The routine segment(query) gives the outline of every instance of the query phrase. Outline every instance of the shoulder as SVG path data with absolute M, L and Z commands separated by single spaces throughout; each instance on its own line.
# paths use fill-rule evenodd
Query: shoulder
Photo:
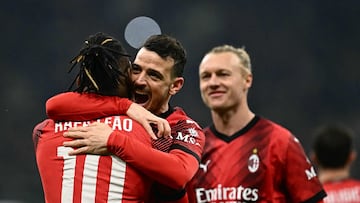
M 167 118 L 168 121 L 172 123 L 180 124 L 182 123 L 186 123 L 190 125 L 195 125 L 197 128 L 202 129 L 200 125 L 193 119 L 187 115 L 185 111 L 180 107 L 174 107 L 173 111 Z
M 169 117 L 174 118 L 184 119 L 189 118 L 189 117 L 184 110 L 180 107 L 174 107 L 172 112 L 169 116 Z
M 32 133 L 33 142 L 37 144 L 38 140 L 42 135 L 44 132 L 45 128 L 51 124 L 54 124 L 54 121 L 50 119 L 46 119 L 41 122 L 35 125 L 35 126 Z
M 258 136 L 263 136 L 263 140 L 267 140 L 269 144 L 269 145 L 276 146 L 274 149 L 279 149 L 278 152 L 284 152 L 288 151 L 289 148 L 298 150 L 302 149 L 300 141 L 290 130 L 283 126 L 275 122 L 265 118 L 260 118 L 258 122 L 253 128 L 251 134 L 255 134 Z
M 284 138 L 284 137 L 288 137 L 289 138 L 293 136 L 292 132 L 287 128 L 282 125 L 279 124 L 273 121 L 266 118 L 260 117 L 258 123 L 256 127 L 270 130 L 268 132 L 274 136 L 278 136 Z
M 34 133 L 36 131 L 40 131 L 50 124 L 55 122 L 51 119 L 46 119 L 41 122 L 35 125 L 34 130 L 33 128 Z

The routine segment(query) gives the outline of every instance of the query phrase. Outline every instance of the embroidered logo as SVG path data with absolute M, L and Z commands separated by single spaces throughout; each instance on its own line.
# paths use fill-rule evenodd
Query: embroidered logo
M 200 163 L 199 168 L 203 169 L 204 173 L 206 173 L 208 168 L 208 166 L 211 161 L 212 160 L 207 160 L 205 164 Z
M 258 150 L 255 148 L 253 149 L 253 153 L 254 154 L 250 155 L 248 162 L 248 170 L 252 173 L 256 172 L 258 169 L 260 164 L 260 160 L 258 155 L 257 154 Z

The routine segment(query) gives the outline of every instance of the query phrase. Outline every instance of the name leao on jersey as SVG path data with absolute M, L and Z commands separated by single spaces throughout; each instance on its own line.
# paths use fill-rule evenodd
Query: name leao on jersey
M 241 201 L 248 202 L 255 202 L 259 199 L 258 193 L 258 189 L 254 188 L 249 188 L 241 186 L 241 185 L 237 187 L 224 187 L 220 184 L 215 188 L 208 189 L 202 188 L 196 188 L 196 194 L 197 202 L 202 203 L 222 201 L 225 202 L 237 202 L 243 202 Z
M 113 130 L 121 130 L 129 132 L 132 131 L 133 127 L 133 120 L 129 118 L 123 118 L 123 119 L 119 116 L 115 116 L 111 117 L 108 117 L 100 119 L 98 119 L 94 121 L 70 121 L 56 122 L 55 125 L 55 133 L 63 131 L 65 131 L 70 128 L 75 127 L 84 127 L 89 125 L 94 122 L 101 122 L 110 125 L 110 128 L 111 126 Z

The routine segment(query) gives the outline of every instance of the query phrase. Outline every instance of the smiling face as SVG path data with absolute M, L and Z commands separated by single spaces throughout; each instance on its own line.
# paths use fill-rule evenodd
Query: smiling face
M 137 54 L 131 69 L 131 76 L 134 86 L 134 90 L 135 102 L 141 105 L 153 113 L 158 114 L 166 112 L 169 109 L 168 104 L 170 97 L 178 92 L 181 88 L 183 84 L 184 80 L 182 77 L 172 77 L 172 69 L 174 65 L 174 60 L 168 56 L 166 59 L 161 58 L 156 52 L 150 51 L 145 48 L 141 48 Z
M 211 110 L 220 112 L 235 108 L 241 107 L 241 104 L 247 104 L 247 94 L 248 90 L 251 86 L 252 76 L 241 64 L 240 58 L 231 52 L 222 52 L 220 53 L 210 53 L 205 56 L 202 61 L 199 68 L 200 88 L 201 94 L 203 101 Z

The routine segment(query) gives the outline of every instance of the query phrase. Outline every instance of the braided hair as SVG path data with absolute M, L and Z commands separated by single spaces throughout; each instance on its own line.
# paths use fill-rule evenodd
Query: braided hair
M 70 61 L 71 65 L 69 72 L 71 72 L 77 65 L 79 68 L 79 72 L 69 88 L 69 91 L 80 92 L 78 93 L 88 92 L 111 96 L 117 96 L 130 98 L 132 94 L 131 82 L 129 76 L 129 69 L 131 65 L 129 60 L 129 56 L 119 40 L 104 33 L 99 32 L 93 35 L 90 35 L 85 42 L 78 55 L 77 55 Z M 75 83 L 77 83 L 77 87 L 73 90 L 72 89 Z

